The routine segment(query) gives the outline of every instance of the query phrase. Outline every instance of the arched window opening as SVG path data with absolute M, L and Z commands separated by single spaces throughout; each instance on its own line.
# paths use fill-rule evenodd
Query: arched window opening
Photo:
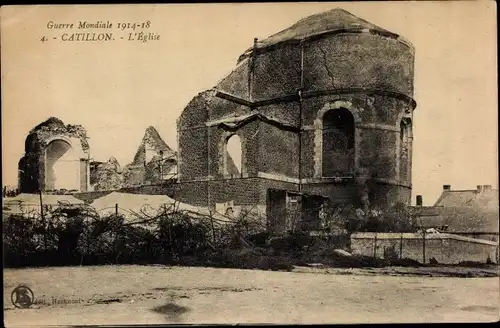
M 231 175 L 240 175 L 242 171 L 242 149 L 240 137 L 237 135 L 232 135 L 227 139 L 226 146 L 226 150 L 225 173 Z
M 408 180 L 409 158 L 410 154 L 409 153 L 409 139 L 411 131 L 411 121 L 408 119 L 402 119 L 400 123 L 400 179 L 404 181 Z
M 400 128 L 400 140 L 402 148 L 402 152 L 404 153 L 407 149 L 405 147 L 407 146 L 408 136 L 408 129 L 406 123 L 407 122 L 401 121 Z
M 80 160 L 75 158 L 73 150 L 71 146 L 68 142 L 61 140 L 54 140 L 47 145 L 46 150 L 46 167 L 45 190 L 57 190 L 61 189 L 74 190 L 79 190 L 79 180 L 80 178 L 79 174 Z
M 353 172 L 354 166 L 355 128 L 354 117 L 348 110 L 344 108 L 331 110 L 326 113 L 323 118 L 323 155 L 322 168 L 324 177 L 330 177 L 349 174 Z

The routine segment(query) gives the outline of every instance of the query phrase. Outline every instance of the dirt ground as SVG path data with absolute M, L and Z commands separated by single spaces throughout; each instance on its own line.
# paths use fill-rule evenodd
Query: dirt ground
M 214 324 L 257 323 L 302 324 L 463 322 L 493 322 L 499 320 L 499 278 L 462 278 L 419 276 L 407 269 L 327 269 L 297 268 L 292 272 L 279 272 L 251 270 L 152 266 L 98 266 L 92 267 L 42 268 L 34 269 L 4 269 L 4 322 L 7 327 L 19 326 L 103 324 L 131 324 L 184 323 Z M 29 284 L 35 295 L 35 303 L 28 309 L 18 309 L 13 306 L 10 299 L 12 290 L 20 284 Z

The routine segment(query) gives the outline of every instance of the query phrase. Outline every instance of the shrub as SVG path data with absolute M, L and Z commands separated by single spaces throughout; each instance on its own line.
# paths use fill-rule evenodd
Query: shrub
M 413 215 L 408 207 L 404 204 L 399 203 L 387 210 L 383 211 L 376 208 L 367 209 L 363 210 L 355 207 L 349 204 L 345 205 L 327 204 L 323 207 L 323 213 L 322 226 L 330 231 L 340 233 L 369 232 L 415 232 L 417 229 Z
M 155 215 L 139 214 L 135 221 L 120 215 L 98 215 L 90 206 L 61 206 L 54 210 L 47 207 L 44 218 L 28 218 L 12 215 L 4 218 L 4 256 L 6 266 L 37 265 L 56 265 L 138 263 L 155 263 L 274 270 L 290 270 L 294 264 L 316 262 L 343 267 L 377 266 L 402 262 L 387 252 L 385 261 L 362 257 L 342 257 L 332 251 L 337 248 L 348 249 L 349 231 L 355 229 L 406 229 L 404 225 L 391 220 L 383 221 L 379 218 L 388 216 L 375 211 L 365 214 L 351 206 L 335 207 L 324 219 L 332 233 L 314 237 L 304 232 L 296 231 L 280 236 L 273 236 L 264 230 L 263 219 L 252 215 L 251 211 L 241 213 L 232 224 L 219 225 L 210 220 L 192 216 L 188 213 L 177 212 L 170 208 L 164 208 Z

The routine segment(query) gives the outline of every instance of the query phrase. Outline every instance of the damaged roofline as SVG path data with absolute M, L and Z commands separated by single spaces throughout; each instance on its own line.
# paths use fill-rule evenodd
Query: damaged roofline
M 409 40 L 395 33 L 376 29 L 358 28 L 349 28 L 345 29 L 340 29 L 325 31 L 299 38 L 293 38 L 275 43 L 272 43 L 267 45 L 263 42 L 257 42 L 256 45 L 248 49 L 238 58 L 237 65 L 239 66 L 241 62 L 250 57 L 254 51 L 259 54 L 274 50 L 278 48 L 293 44 L 300 44 L 304 42 L 308 42 L 321 39 L 330 36 L 336 36 L 344 34 L 368 34 L 381 36 L 398 41 L 408 47 L 412 53 L 415 53 L 415 47 Z
M 236 70 L 240 67 L 242 66 L 249 61 L 249 58 L 245 58 L 241 60 L 239 59 L 238 58 L 237 63 L 236 67 L 226 74 L 221 78 L 217 82 L 215 85 L 216 86 L 218 85 L 228 77 Z

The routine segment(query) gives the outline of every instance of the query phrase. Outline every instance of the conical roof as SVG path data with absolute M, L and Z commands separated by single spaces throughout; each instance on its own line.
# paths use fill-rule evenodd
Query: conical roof
M 337 8 L 327 11 L 309 16 L 300 20 L 288 28 L 269 37 L 258 44 L 259 47 L 266 47 L 278 43 L 290 40 L 301 40 L 311 36 L 333 31 L 345 29 L 370 29 L 390 33 L 390 32 L 350 13 L 343 9 Z
M 396 34 L 373 24 L 350 13 L 343 9 L 337 8 L 327 11 L 309 16 L 300 20 L 288 28 L 270 36 L 263 40 L 259 41 L 252 47 L 248 49 L 238 58 L 238 64 L 244 59 L 256 48 L 260 49 L 272 46 L 281 43 L 289 41 L 299 41 L 317 35 L 342 30 L 362 30 L 367 29 L 395 35 Z

